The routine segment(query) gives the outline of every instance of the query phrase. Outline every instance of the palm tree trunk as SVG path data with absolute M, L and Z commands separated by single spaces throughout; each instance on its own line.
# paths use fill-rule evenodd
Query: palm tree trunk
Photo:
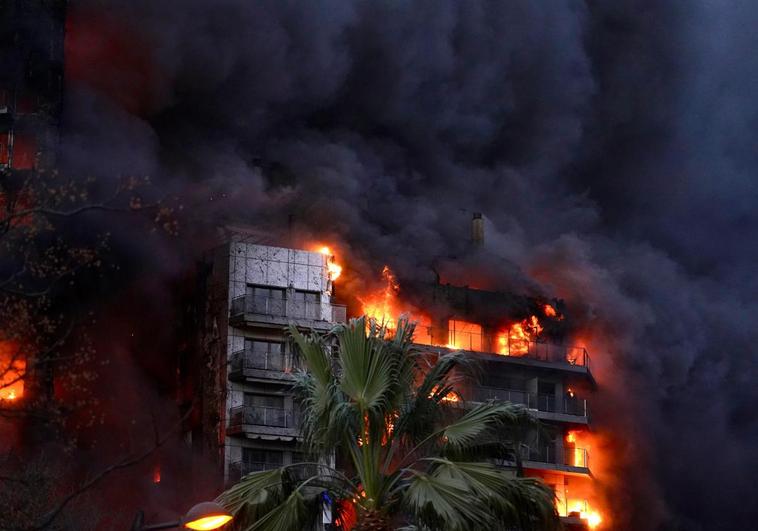
M 376 510 L 364 510 L 359 513 L 357 522 L 352 531 L 391 531 L 391 528 L 389 520 L 386 515 Z

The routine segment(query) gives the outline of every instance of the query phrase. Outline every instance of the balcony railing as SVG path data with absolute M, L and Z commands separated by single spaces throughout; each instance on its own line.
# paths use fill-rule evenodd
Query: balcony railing
M 510 357 L 527 358 L 554 363 L 561 363 L 569 365 L 589 368 L 590 358 L 585 348 L 581 347 L 557 345 L 551 343 L 527 340 L 513 340 L 506 334 L 492 334 L 440 329 L 429 327 L 418 327 L 415 337 L 416 343 L 454 349 L 497 354 Z
M 302 319 L 342 323 L 346 321 L 346 306 L 325 302 L 313 302 L 297 300 L 265 297 L 257 297 L 246 295 L 234 298 L 231 302 L 230 316 L 234 317 L 248 314 L 297 319 Z
M 298 361 L 290 354 L 282 352 L 278 352 L 260 351 L 252 349 L 245 349 L 234 352 L 231 356 L 231 372 L 244 372 L 250 369 L 277 372 L 290 372 L 299 366 Z
M 279 468 L 283 465 L 280 464 L 261 462 L 254 462 L 238 461 L 229 464 L 230 471 L 230 475 L 233 479 L 238 480 L 244 476 L 251 473 Z
M 238 426 L 251 425 L 286 428 L 293 428 L 297 427 L 296 419 L 293 411 L 281 408 L 262 406 L 238 406 L 230 409 L 230 426 Z
M 539 411 L 553 413 L 558 413 L 577 416 L 588 417 L 588 412 L 587 403 L 585 399 L 573 398 L 568 398 L 560 399 L 553 395 L 541 394 L 534 394 L 522 391 L 483 386 L 477 386 L 473 388 L 472 396 L 474 401 L 501 400 L 524 405 L 531 409 L 535 409 Z
M 522 447 L 522 459 L 535 462 L 589 469 L 589 454 L 587 450 L 582 448 L 564 448 L 562 458 L 557 460 L 555 447 L 552 445 L 547 445 L 540 448 Z

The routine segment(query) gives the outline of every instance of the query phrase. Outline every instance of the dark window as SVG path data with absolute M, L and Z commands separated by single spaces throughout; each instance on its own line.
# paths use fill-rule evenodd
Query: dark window
M 284 397 L 280 396 L 272 395 L 245 393 L 244 397 L 245 405 L 251 407 L 266 407 L 283 409 L 284 405 Z
M 293 297 L 294 299 L 294 311 L 296 316 L 303 318 L 317 320 L 321 319 L 320 293 L 318 292 L 299 290 L 295 290 Z
M 249 285 L 247 288 L 248 301 L 246 311 L 259 314 L 279 316 L 284 316 L 286 313 L 286 291 L 282 288 Z
M 242 448 L 242 460 L 246 468 L 252 471 L 267 470 L 280 467 L 283 463 L 283 451 L 253 449 L 251 448 Z
M 320 292 L 307 291 L 301 290 L 295 290 L 294 294 L 294 298 L 296 301 L 300 301 L 308 303 L 320 303 Z
M 284 344 L 280 342 L 272 342 L 245 338 L 245 348 L 249 361 L 249 367 L 256 369 L 280 371 L 284 370 Z
M 284 408 L 284 397 L 280 396 L 259 394 L 246 393 L 244 396 L 244 402 L 247 409 L 245 413 L 246 423 L 263 426 L 280 427 L 291 427 L 291 416 Z

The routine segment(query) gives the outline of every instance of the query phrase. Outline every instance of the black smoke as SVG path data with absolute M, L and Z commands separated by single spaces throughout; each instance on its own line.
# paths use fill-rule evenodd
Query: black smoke
M 237 220 L 280 233 L 293 224 L 298 231 L 341 241 L 364 274 L 388 261 L 406 278 L 420 278 L 440 263 L 460 272 L 470 263 L 487 269 L 487 287 L 532 290 L 564 298 L 594 341 L 593 359 L 608 408 L 598 405 L 595 420 L 612 433 L 619 466 L 606 482 L 615 513 L 614 529 L 746 530 L 758 517 L 754 496 L 758 435 L 758 344 L 755 264 L 758 257 L 758 108 L 757 9 L 753 3 L 646 1 L 531 2 L 379 1 L 82 1 L 72 2 L 68 39 L 87 33 L 68 52 L 62 157 L 68 172 L 102 176 L 146 175 L 184 205 L 179 238 L 132 242 L 128 228 L 115 231 L 116 244 L 157 278 L 172 277 L 195 258 L 216 225 Z M 486 264 L 468 252 L 468 221 L 475 210 L 487 217 Z M 169 283 L 150 292 L 169 299 Z

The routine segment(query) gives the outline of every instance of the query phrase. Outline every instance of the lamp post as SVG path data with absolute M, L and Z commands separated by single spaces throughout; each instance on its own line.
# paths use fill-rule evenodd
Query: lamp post
M 213 502 L 201 502 L 191 508 L 181 520 L 149 525 L 144 525 L 144 513 L 140 510 L 136 516 L 132 526 L 132 531 L 154 531 L 168 529 L 172 529 L 181 527 L 197 531 L 208 531 L 218 529 L 230 521 L 232 517 L 220 504 Z

